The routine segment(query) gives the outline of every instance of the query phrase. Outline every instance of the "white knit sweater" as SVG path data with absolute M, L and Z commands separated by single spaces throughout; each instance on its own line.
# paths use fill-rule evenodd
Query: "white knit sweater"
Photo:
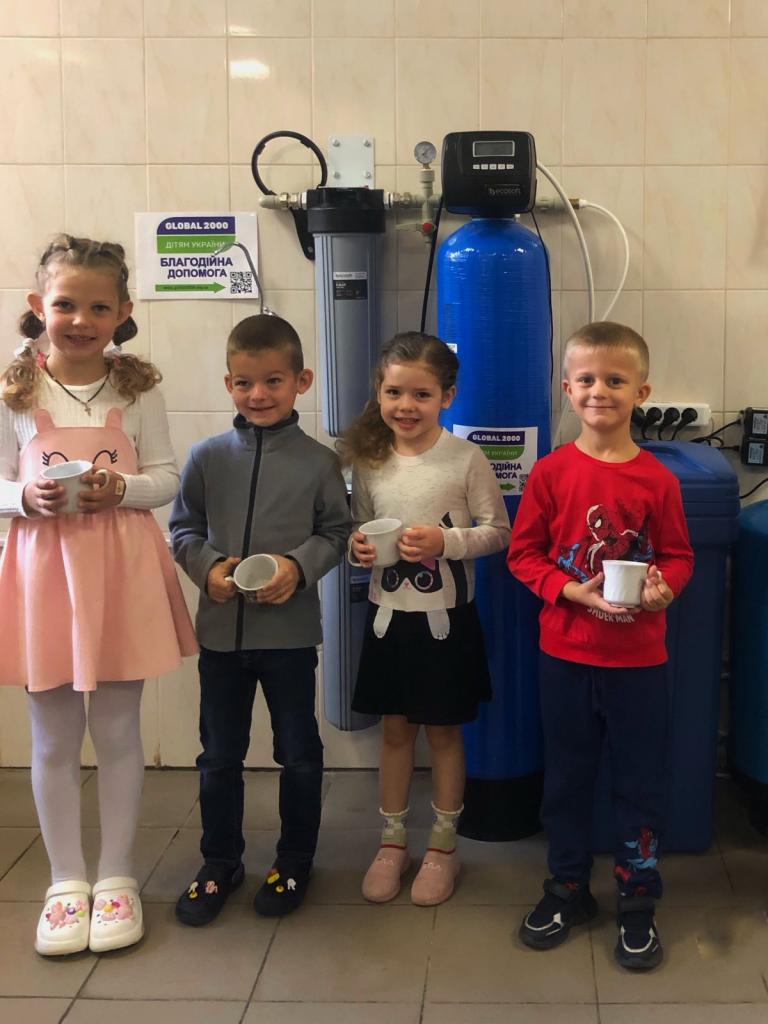
M 130 405 L 108 383 L 91 404 L 91 415 L 50 378 L 43 376 L 38 404 L 49 412 L 56 426 L 69 427 L 104 426 L 109 409 L 120 407 L 123 411 L 123 428 L 137 450 L 139 474 L 125 475 L 126 490 L 122 506 L 149 510 L 171 502 L 178 490 L 179 474 L 171 443 L 164 400 L 157 386 L 142 394 Z M 36 432 L 33 411 L 13 412 L 0 400 L 0 518 L 24 515 L 22 504 L 23 485 L 18 479 L 20 452 Z M 102 380 L 82 386 L 68 385 L 68 389 L 86 401 L 98 388 Z

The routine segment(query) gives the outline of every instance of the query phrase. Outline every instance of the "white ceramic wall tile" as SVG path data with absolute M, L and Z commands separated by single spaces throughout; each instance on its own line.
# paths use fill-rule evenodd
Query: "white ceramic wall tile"
M 189 211 L 209 210 L 214 211 L 225 211 L 231 209 L 229 198 L 229 169 L 226 163 L 213 165 L 151 165 L 147 167 L 148 187 L 148 209 L 158 211 L 166 210 Z
M 748 406 L 759 407 L 768 406 L 768 361 L 765 357 L 765 326 L 768 322 L 768 290 L 745 291 L 728 291 L 726 315 L 725 404 L 729 408 L 740 409 Z
M 311 35 L 311 0 L 228 0 L 227 8 L 228 28 L 229 34 L 233 36 L 247 35 L 274 37 L 302 37 Z
M 420 38 L 441 37 L 454 37 L 469 38 L 479 35 L 481 20 L 481 0 L 395 0 L 395 35 L 399 37 L 416 37 Z
M 3 686 L 0 690 L 0 765 L 5 767 L 26 766 L 30 764 L 31 756 L 31 739 L 26 702 L 26 693 L 23 687 Z
M 59 0 L 38 0 L 33 5 L 26 0 L 4 0 L 0 6 L 0 36 L 58 36 L 60 29 L 60 21 Z
M 224 412 L 205 413 L 197 412 L 169 412 L 168 417 L 171 439 L 179 468 L 183 468 L 193 445 L 208 438 L 225 432 L 232 428 L 234 409 Z M 224 344 L 221 346 L 221 365 L 217 376 L 211 375 L 210 383 L 211 389 L 224 389 L 224 377 L 226 370 L 224 355 Z
M 483 37 L 561 37 L 563 29 L 563 0 L 481 0 L 481 29 Z
M 768 199 L 768 187 L 766 183 L 766 168 L 762 166 L 731 166 L 728 171 L 728 226 L 727 249 L 727 284 L 729 288 L 764 288 L 768 286 L 768 232 L 766 218 Z
M 768 93 L 768 39 L 732 39 L 731 44 L 731 79 L 728 159 L 732 164 L 768 163 L 768 134 L 759 128 L 765 115 L 765 98 Z
M 563 171 L 563 184 L 568 196 L 584 198 L 603 206 L 619 218 L 628 234 L 630 245 L 630 267 L 625 285 L 628 290 L 642 287 L 643 273 L 643 200 L 644 176 L 642 167 L 566 167 Z M 596 289 L 616 288 L 622 271 L 624 259 L 624 247 L 616 226 L 600 211 L 587 209 L 576 212 L 588 243 Z M 559 214 L 563 227 L 563 288 L 581 289 L 584 284 L 584 270 L 576 235 L 569 218 Z M 550 216 L 542 214 L 540 222 Z M 598 312 L 605 307 L 598 305 Z
M 187 658 L 179 669 L 162 677 L 159 681 L 158 690 L 159 715 L 158 722 L 161 739 L 160 755 L 163 767 L 194 766 L 195 760 L 201 749 L 199 739 L 199 678 L 195 658 Z M 187 587 L 197 595 L 197 591 L 185 577 Z M 194 607 L 198 599 L 194 596 Z
M 145 0 L 145 29 L 147 36 L 198 36 L 202 37 L 225 35 L 227 26 L 226 9 L 226 0 Z
M 394 0 L 313 0 L 313 33 L 315 37 L 332 36 L 342 37 L 351 36 L 378 38 L 394 35 Z
M 709 36 L 728 36 L 730 28 L 730 0 L 648 0 L 648 36 L 682 36 L 686 37 Z
M 563 80 L 564 106 L 564 163 L 569 164 L 591 165 L 610 164 L 639 164 L 643 162 L 644 148 L 643 131 L 644 123 L 645 41 L 635 40 L 568 39 L 564 41 Z
M 314 263 L 306 259 L 300 247 L 292 215 L 285 211 L 264 210 L 258 207 L 259 191 L 252 177 L 250 166 L 232 166 L 230 174 L 232 208 L 236 210 L 258 209 L 259 241 L 259 264 L 260 278 L 265 290 L 267 305 L 272 289 L 314 289 Z M 318 180 L 316 168 L 267 165 L 260 170 L 266 185 L 274 191 L 302 192 Z
M 645 226 L 644 287 L 653 289 L 696 288 L 720 289 L 725 285 L 726 186 L 727 172 L 726 167 L 647 167 L 645 173 Z
M 375 160 L 392 165 L 395 160 L 395 112 L 393 101 L 395 90 L 395 42 L 389 39 L 347 39 L 321 38 L 314 42 L 313 115 L 313 129 L 315 140 L 326 150 L 328 137 L 333 134 L 346 135 L 364 134 L 372 136 L 375 141 Z
M 0 65 L 3 69 L 4 93 L 8 101 L 0 105 L 0 160 L 5 163 L 24 163 L 32 159 L 40 163 L 58 163 L 62 157 L 62 145 L 60 44 L 58 40 L 45 38 L 35 39 L 9 38 L 0 40 Z
M 99 239 L 113 239 L 121 242 L 126 249 L 132 250 L 134 238 L 134 214 L 147 209 L 146 169 L 141 165 L 112 165 L 102 166 L 66 165 L 65 170 L 65 213 L 64 228 L 73 234 Z
M 556 378 L 561 379 L 560 365 L 565 343 L 572 334 L 588 321 L 588 306 L 586 290 L 568 291 L 563 290 L 560 296 L 560 334 L 561 342 L 558 353 L 560 362 L 556 361 Z M 643 292 L 638 290 L 623 291 L 610 316 L 611 321 L 628 325 L 641 334 L 643 333 Z M 594 294 L 598 313 L 605 308 L 613 295 L 612 291 L 599 290 Z
M 564 15 L 564 36 L 569 37 L 646 37 L 646 0 L 565 0 Z
M 18 319 L 27 309 L 26 296 L 28 289 L 2 289 L 0 293 L 0 369 L 5 368 L 13 357 L 13 350 L 23 341 L 17 330 Z M 30 273 L 30 287 L 32 282 Z M 7 528 L 6 523 L 3 528 Z
M 152 358 L 164 373 L 163 389 L 169 411 L 180 412 L 204 411 L 209 412 L 230 412 L 231 403 L 223 381 L 225 370 L 224 352 L 227 338 L 231 329 L 231 308 L 227 301 L 203 300 L 198 301 L 183 300 L 156 302 L 151 305 L 150 315 L 152 346 Z
M 478 42 L 452 39 L 400 39 L 397 48 L 397 158 L 399 163 L 407 163 L 412 157 L 414 145 L 421 139 L 434 139 L 438 145 L 445 134 L 459 126 L 466 131 L 478 126 Z
M 225 39 L 147 39 L 146 51 L 148 162 L 153 163 L 209 164 L 228 159 L 227 116 L 226 45 Z
M 768 36 L 768 4 L 763 0 L 731 0 L 731 35 L 736 36 Z
M 724 387 L 725 293 L 721 291 L 651 291 L 645 290 L 643 315 L 644 335 L 650 349 L 651 361 L 650 381 L 654 397 L 660 401 L 706 402 L 714 409 L 722 408 Z
M 144 24 L 143 0 L 61 0 L 62 36 L 91 37 L 142 37 Z
M 144 57 L 142 41 L 137 39 L 65 39 L 62 43 L 62 62 L 64 101 L 64 151 L 66 161 L 76 163 L 144 163 L 146 159 L 146 137 L 144 99 Z
M 250 161 L 255 144 L 266 134 L 285 128 L 311 136 L 311 45 L 308 39 L 269 38 L 237 38 L 229 40 L 229 106 L 230 160 L 235 163 Z M 264 158 L 270 162 L 306 163 L 309 158 L 307 148 L 297 142 L 281 140 L 270 146 Z M 320 139 L 321 148 L 325 148 L 326 140 Z
M 61 167 L 38 165 L 0 165 L 0 193 L 3 197 L 5 206 L 3 233 L 4 243 L 0 249 L 0 288 L 30 288 L 41 253 L 64 220 L 64 202 L 63 173 Z
M 562 158 L 562 41 L 558 39 L 483 39 L 480 48 L 480 127 L 486 129 L 509 129 L 529 131 L 534 135 L 538 159 L 547 165 L 560 163 Z
M 712 164 L 725 162 L 724 142 L 728 135 L 729 45 L 728 39 L 657 39 L 648 41 L 647 64 L 647 90 L 645 159 L 648 164 Z

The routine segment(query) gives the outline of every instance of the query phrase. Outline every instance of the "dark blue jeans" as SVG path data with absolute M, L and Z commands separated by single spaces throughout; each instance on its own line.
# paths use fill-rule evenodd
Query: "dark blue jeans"
M 203 831 L 200 849 L 205 861 L 236 869 L 244 852 L 243 819 L 244 795 L 243 764 L 249 747 L 252 712 L 257 685 L 260 681 L 271 719 L 274 760 L 282 766 L 279 790 L 281 833 L 277 846 L 277 859 L 284 870 L 309 871 L 315 851 L 320 823 L 323 751 L 315 715 L 315 670 L 318 656 L 314 647 L 284 650 L 255 650 L 219 652 L 201 648 L 199 663 L 201 692 L 200 734 L 203 751 L 196 760 L 200 773 L 200 800 Z
M 592 819 L 595 788 L 603 747 L 607 743 L 613 786 L 612 798 L 616 823 L 615 876 L 621 895 L 647 895 L 658 899 L 662 893 L 662 882 L 657 868 L 666 801 L 666 748 L 668 692 L 666 665 L 638 668 L 601 668 L 558 659 L 540 654 L 540 688 L 545 746 L 545 774 L 541 818 L 549 840 L 549 871 L 559 882 L 588 882 L 592 863 Z

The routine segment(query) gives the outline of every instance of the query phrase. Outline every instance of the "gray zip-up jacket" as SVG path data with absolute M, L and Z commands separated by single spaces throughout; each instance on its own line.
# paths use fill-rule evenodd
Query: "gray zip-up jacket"
M 288 420 L 269 428 L 257 427 L 238 414 L 232 430 L 194 445 L 182 474 L 181 488 L 173 507 L 170 524 L 174 557 L 201 591 L 196 623 L 199 644 L 212 650 L 288 649 L 318 645 L 322 639 L 317 581 L 342 559 L 351 527 L 345 485 L 335 453 L 306 435 L 300 428 L 295 410 Z M 209 569 L 219 560 L 233 555 L 246 556 L 257 553 L 276 553 L 293 558 L 301 568 L 304 582 L 284 605 L 248 604 L 240 595 L 221 605 L 210 600 L 205 592 Z

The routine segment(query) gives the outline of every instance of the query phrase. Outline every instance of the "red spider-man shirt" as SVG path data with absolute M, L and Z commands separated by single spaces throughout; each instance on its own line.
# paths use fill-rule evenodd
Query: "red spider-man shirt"
M 560 596 L 564 585 L 572 580 L 586 582 L 601 571 L 604 559 L 620 559 L 655 564 L 677 598 L 693 571 L 693 560 L 678 479 L 651 454 L 643 449 L 629 462 L 606 462 L 587 455 L 571 442 L 537 462 L 527 482 L 515 520 L 507 561 L 511 572 L 545 602 L 540 617 L 540 647 L 546 654 L 567 660 L 607 667 L 632 667 L 658 665 L 668 660 L 665 644 L 666 613 L 634 610 L 627 614 L 614 614 L 576 604 Z

